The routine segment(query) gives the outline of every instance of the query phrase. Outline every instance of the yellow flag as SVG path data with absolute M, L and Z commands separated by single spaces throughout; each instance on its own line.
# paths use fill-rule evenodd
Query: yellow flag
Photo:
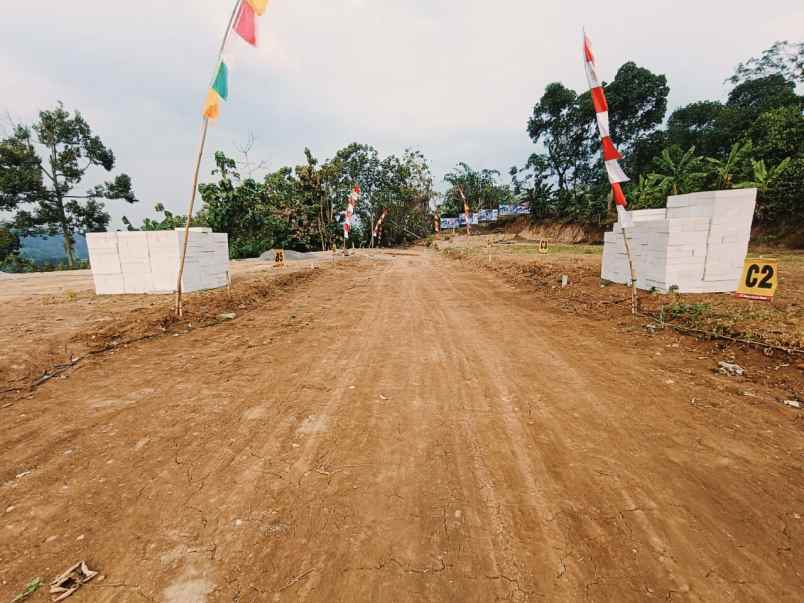
M 220 111 L 220 97 L 214 90 L 210 89 L 206 98 L 203 108 L 202 115 L 210 120 L 214 120 L 218 118 Z
M 248 4 L 253 8 L 257 15 L 262 15 L 265 11 L 268 4 L 268 0 L 247 0 Z

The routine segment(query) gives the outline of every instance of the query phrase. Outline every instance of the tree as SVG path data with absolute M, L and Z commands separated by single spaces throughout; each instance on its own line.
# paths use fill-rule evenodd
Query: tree
M 657 174 L 660 178 L 661 186 L 670 193 L 675 195 L 688 193 L 697 188 L 706 176 L 703 167 L 704 162 L 703 158 L 695 154 L 695 146 L 685 151 L 676 146 L 663 150 L 660 156 L 656 158 L 655 163 Z
M 90 168 L 98 167 L 110 172 L 115 164 L 115 156 L 92 131 L 89 125 L 77 111 L 71 116 L 60 102 L 53 110 L 41 111 L 37 122 L 31 127 L 18 126 L 10 137 L 0 143 L 0 202 L 5 209 L 17 209 L 14 225 L 24 232 L 44 232 L 63 235 L 65 253 L 70 266 L 75 266 L 74 237 L 75 232 L 104 231 L 111 219 L 100 199 L 121 199 L 131 203 L 136 202 L 129 175 L 120 174 L 113 180 L 91 188 L 84 195 L 75 192 Z M 31 205 L 32 211 L 17 208 Z M 38 145 L 44 160 L 37 152 Z
M 800 83 L 804 82 L 804 43 L 793 43 L 786 41 L 778 41 L 769 48 L 763 52 L 761 56 L 752 58 L 745 62 L 738 65 L 733 75 L 727 80 L 735 85 L 747 80 L 778 74 L 788 80 Z
M 636 185 L 632 186 L 629 190 L 628 196 L 630 201 L 629 209 L 647 209 L 664 207 L 666 201 L 668 181 L 665 177 L 659 174 L 652 173 L 641 175 Z
M 781 162 L 776 166 L 769 169 L 765 164 L 765 160 L 751 160 L 752 170 L 752 180 L 744 181 L 737 184 L 734 188 L 757 188 L 760 193 L 766 193 L 780 178 L 790 164 L 791 158 L 788 157 Z
M 762 113 L 776 108 L 794 106 L 802 109 L 802 98 L 795 93 L 795 83 L 785 78 L 781 75 L 776 74 L 754 79 L 747 80 L 737 85 L 729 94 L 726 106 L 740 111 L 742 117 L 752 121 Z
M 463 198 L 460 193 L 462 189 L 471 211 L 475 211 L 479 209 L 496 209 L 501 204 L 507 204 L 513 201 L 513 196 L 509 187 L 498 183 L 499 171 L 487 169 L 476 170 L 461 161 L 453 170 L 444 176 L 444 181 L 451 185 L 446 193 L 442 211 L 446 214 L 462 214 L 464 210 Z
M 274 234 L 275 218 L 266 211 L 265 190 L 254 179 L 241 180 L 235 161 L 219 151 L 215 153 L 216 169 L 212 172 L 219 178 L 217 183 L 205 184 L 200 185 L 199 189 L 204 205 L 202 212 L 204 219 L 215 232 L 228 232 L 230 241 L 230 255 L 234 258 L 253 257 L 274 246 L 276 242 Z
M 702 154 L 719 158 L 732 142 L 724 139 L 724 134 L 720 126 L 720 119 L 726 107 L 718 101 L 697 101 L 675 110 L 670 116 L 667 125 L 667 143 L 682 148 L 696 147 Z
M 656 74 L 631 62 L 627 62 L 619 68 L 613 81 L 605 86 L 605 92 L 609 108 L 611 131 L 611 135 L 625 158 L 624 165 L 633 177 L 649 167 L 649 162 L 637 163 L 634 159 L 643 157 L 633 152 L 639 145 L 648 141 L 664 121 L 667 109 L 667 99 L 669 92 L 666 76 Z M 586 94 L 589 104 L 591 109 L 591 96 Z
M 763 203 L 760 209 L 760 219 L 773 223 L 782 224 L 786 222 L 801 226 L 804 213 L 804 173 L 804 157 L 791 158 L 785 169 L 774 175 L 768 184 L 766 192 L 762 196 Z
M 769 162 L 778 163 L 789 157 L 804 156 L 804 117 L 799 109 L 793 106 L 787 106 L 768 111 L 760 115 L 748 131 L 747 135 L 754 142 L 755 155 Z
M 712 158 L 706 158 L 705 160 L 709 167 L 711 173 L 715 179 L 715 187 L 718 189 L 731 189 L 734 183 L 734 178 L 743 172 L 746 162 L 750 160 L 750 155 L 754 147 L 750 140 L 744 143 L 735 143 L 732 147 L 727 157 L 723 160 Z
M 0 225 L 0 264 L 8 257 L 18 252 L 20 248 L 20 242 L 19 238 L 11 229 L 4 225 Z
M 551 176 L 555 178 L 559 191 L 571 192 L 589 164 L 590 152 L 589 146 L 592 135 L 592 122 L 594 114 L 581 108 L 577 93 L 557 82 L 548 85 L 539 102 L 535 105 L 527 126 L 527 130 L 534 144 L 541 144 L 547 153 L 541 153 L 544 165 L 548 167 Z

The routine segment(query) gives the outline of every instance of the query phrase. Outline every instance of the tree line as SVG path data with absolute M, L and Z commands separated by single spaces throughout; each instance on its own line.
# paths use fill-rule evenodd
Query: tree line
M 384 210 L 389 212 L 383 227 L 384 243 L 394 246 L 432 233 L 434 204 L 444 217 L 462 214 L 464 195 L 472 211 L 497 208 L 501 204 L 528 202 L 532 218 L 601 224 L 614 220 L 610 190 L 602 162 L 591 96 L 556 82 L 549 84 L 528 118 L 527 133 L 538 149 L 523 164 L 509 169 L 510 183 L 495 169 L 475 169 L 462 161 L 444 177 L 445 193 L 435 193 L 429 164 L 421 152 L 413 150 L 384 157 L 371 145 L 353 143 L 339 150 L 332 158 L 321 162 L 306 148 L 302 163 L 267 172 L 249 161 L 248 149 L 241 149 L 242 162 L 218 150 L 210 180 L 198 186 L 202 204 L 192 223 L 229 234 L 232 258 L 252 257 L 274 247 L 301 250 L 328 249 L 342 237 L 341 221 L 348 194 L 357 183 L 363 188 L 351 241 L 358 246 L 369 244 L 373 225 Z M 804 99 L 795 89 L 804 82 L 804 43 L 778 42 L 758 57 L 740 64 L 728 81 L 732 87 L 725 101 L 700 100 L 668 113 L 668 79 L 630 61 L 619 67 L 613 80 L 604 84 L 609 106 L 611 133 L 624 156 L 623 167 L 632 179 L 624 188 L 631 209 L 661 207 L 669 194 L 738 187 L 756 187 L 759 191 L 756 220 L 767 225 L 800 224 L 804 219 Z M 116 158 L 79 112 L 69 113 L 60 102 L 55 108 L 40 112 L 33 125 L 14 124 L 11 133 L 0 140 L 0 210 L 11 214 L 11 219 L 0 225 L 0 270 L 20 268 L 19 237 L 31 234 L 62 234 L 68 266 L 75 266 L 75 234 L 106 230 L 111 222 L 104 201 L 137 202 L 130 177 L 125 172 L 88 188 L 82 184 L 89 173 L 114 170 Z M 172 229 L 184 225 L 184 217 L 172 214 L 160 203 L 155 206 L 156 215 L 137 227 L 124 217 L 124 226 L 130 230 Z
M 612 82 L 604 82 L 609 108 L 612 136 L 625 158 L 622 165 L 632 181 L 623 187 L 631 209 L 663 207 L 667 195 L 739 187 L 756 187 L 759 191 L 756 220 L 765 224 L 787 224 L 804 219 L 804 98 L 796 93 L 796 86 L 804 83 L 804 43 L 778 42 L 761 55 L 739 65 L 727 82 L 732 86 L 725 101 L 702 100 L 680 107 L 667 116 L 667 100 L 670 90 L 666 77 L 628 61 L 619 68 Z M 612 197 L 603 165 L 590 92 L 579 93 L 558 82 L 549 84 L 529 118 L 527 132 L 539 149 L 520 167 L 510 168 L 514 197 L 529 201 L 532 218 L 603 224 L 612 220 Z

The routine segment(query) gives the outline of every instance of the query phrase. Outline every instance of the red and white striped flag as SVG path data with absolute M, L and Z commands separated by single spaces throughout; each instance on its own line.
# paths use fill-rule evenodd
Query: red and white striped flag
M 361 191 L 359 184 L 357 184 L 348 198 L 347 204 L 346 215 L 343 226 L 344 234 L 344 239 L 349 239 L 351 225 L 354 213 L 354 209 L 359 199 Z
M 622 156 L 615 146 L 610 134 L 608 105 L 606 100 L 605 93 L 597 73 L 597 67 L 590 40 L 584 32 L 584 40 L 583 45 L 586 75 L 590 90 L 601 140 L 604 162 L 612 189 L 613 197 L 618 209 L 618 214 L 623 222 L 627 221 L 627 216 L 624 212 L 627 202 L 620 184 L 630 180 L 623 170 L 619 163 Z
M 389 211 L 386 207 L 383 211 L 375 226 L 373 233 L 373 238 L 377 238 L 379 232 L 381 232 L 383 222 Z

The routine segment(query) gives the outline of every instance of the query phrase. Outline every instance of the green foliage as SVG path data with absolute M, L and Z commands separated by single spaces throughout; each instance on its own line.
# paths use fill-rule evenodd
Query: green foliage
M 787 80 L 800 83 L 804 82 L 804 43 L 793 43 L 786 41 L 777 41 L 759 57 L 756 57 L 738 65 L 734 74 L 727 80 L 736 85 L 746 80 L 755 79 L 769 75 L 776 74 L 783 76 Z
M 662 130 L 669 89 L 665 78 L 628 62 L 619 69 L 614 81 L 604 85 L 609 106 L 612 139 L 624 155 L 623 166 L 632 181 L 623 187 L 632 209 L 663 207 L 667 196 L 705 190 L 753 187 L 758 188 L 757 221 L 767 223 L 802 222 L 804 190 L 804 98 L 796 93 L 796 82 L 802 82 L 803 45 L 778 43 L 759 58 L 743 63 L 731 80 L 734 85 L 725 102 L 703 100 L 675 109 Z M 589 93 L 578 94 L 557 82 L 548 85 L 528 122 L 528 133 L 539 148 L 522 168 L 511 168 L 512 192 L 517 199 L 530 201 L 532 218 L 601 223 L 613 219 L 610 189 L 602 163 L 598 135 Z
M 667 195 L 667 179 L 659 174 L 651 173 L 640 176 L 637 184 L 631 188 L 630 193 L 631 202 L 630 209 L 651 209 L 664 207 Z
M 216 153 L 215 182 L 202 184 L 199 188 L 204 206 L 194 222 L 206 224 L 215 231 L 228 233 L 232 258 L 255 257 L 272 247 L 303 251 L 315 249 L 327 250 L 343 241 L 342 220 L 348 195 L 358 183 L 362 191 L 350 237 L 351 245 L 362 246 L 370 244 L 372 228 L 385 208 L 390 211 L 383 225 L 383 237 L 386 243 L 395 244 L 425 235 L 432 230 L 432 216 L 428 207 L 433 194 L 429 165 L 421 152 L 406 150 L 401 157 L 394 155 L 382 158 L 372 146 L 353 143 L 339 150 L 332 159 L 322 163 L 305 148 L 305 162 L 293 168 L 283 167 L 266 175 L 262 181 L 242 177 L 237 162 L 221 152 Z M 172 227 L 179 220 L 161 208 L 166 217 L 158 226 Z
M 601 223 L 608 219 L 611 203 L 611 190 L 604 172 L 595 116 L 590 93 L 579 94 L 559 83 L 551 83 L 535 106 L 527 127 L 531 140 L 541 148 L 540 152 L 533 154 L 523 168 L 511 170 L 515 195 L 531 203 L 531 215 L 534 219 L 549 218 Z M 609 105 L 611 134 L 626 158 L 625 166 L 634 178 L 649 170 L 654 156 L 664 145 L 664 135 L 658 129 L 665 116 L 669 90 L 665 76 L 655 74 L 630 62 L 622 66 L 611 83 L 604 84 Z
M 0 226 L 0 262 L 5 261 L 7 257 L 18 252 L 20 248 L 20 241 L 18 236 L 9 228 L 4 226 Z
M 750 140 L 744 143 L 734 143 L 726 159 L 708 158 L 704 159 L 708 165 L 710 175 L 714 177 L 714 187 L 717 189 L 732 189 L 735 178 L 744 171 L 745 164 L 750 161 L 750 157 L 753 150 L 752 142 Z
M 779 169 L 782 163 L 771 172 L 771 178 L 762 197 L 763 202 L 758 209 L 760 219 L 769 222 L 801 223 L 804 215 L 804 156 L 800 156 L 790 159 L 783 169 Z
M 471 211 L 482 209 L 496 209 L 502 204 L 510 204 L 514 199 L 510 186 L 499 184 L 497 180 L 500 175 L 499 171 L 486 169 L 476 170 L 467 164 L 460 161 L 457 167 L 445 175 L 444 179 L 450 186 L 444 197 L 444 201 L 440 208 L 443 215 L 454 216 L 464 213 L 464 204 L 460 191 L 463 191 Z
M 656 174 L 660 179 L 657 183 L 669 194 L 675 195 L 688 193 L 699 189 L 707 174 L 704 170 L 704 158 L 695 154 L 695 146 L 685 151 L 675 145 L 663 150 L 660 156 L 655 159 Z
M 694 323 L 698 321 L 709 313 L 711 309 L 710 304 L 704 303 L 694 303 L 690 304 L 677 302 L 668 306 L 665 310 L 666 314 L 669 319 L 683 319 L 688 320 Z
M 45 584 L 41 578 L 37 577 L 32 579 L 26 586 L 24 590 L 18 594 L 12 599 L 11 603 L 19 603 L 25 600 L 35 593 L 35 592 Z
M 110 219 L 101 200 L 120 199 L 130 203 L 136 202 L 130 179 L 126 174 L 120 174 L 112 180 L 93 187 L 83 194 L 75 192 L 89 170 L 97 167 L 111 172 L 115 163 L 114 155 L 92 131 L 89 125 L 78 111 L 71 115 L 60 102 L 54 109 L 40 112 L 37 121 L 30 127 L 18 126 L 10 136 L 0 142 L 0 209 L 16 210 L 14 221 L 16 227 L 25 233 L 63 234 L 65 251 L 69 265 L 75 265 L 74 235 L 78 232 L 104 231 Z

